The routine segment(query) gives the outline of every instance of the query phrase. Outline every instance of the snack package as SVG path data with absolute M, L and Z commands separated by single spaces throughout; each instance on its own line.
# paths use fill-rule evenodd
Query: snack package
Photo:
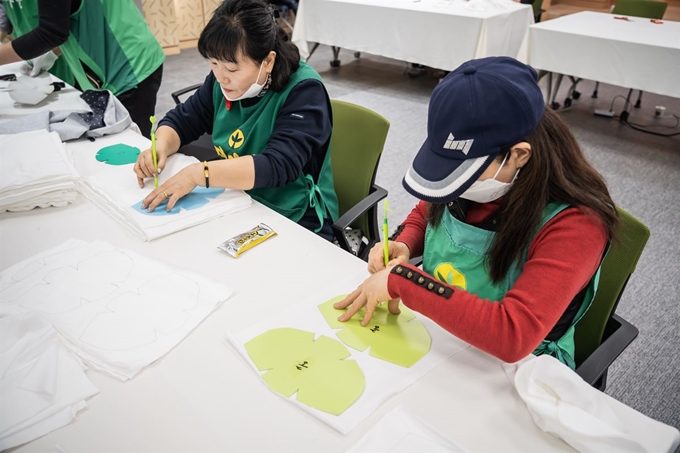
M 273 236 L 277 234 L 277 233 L 264 223 L 260 223 L 260 224 L 248 231 L 229 239 L 218 246 L 218 248 L 228 253 L 236 258 L 242 253 Z

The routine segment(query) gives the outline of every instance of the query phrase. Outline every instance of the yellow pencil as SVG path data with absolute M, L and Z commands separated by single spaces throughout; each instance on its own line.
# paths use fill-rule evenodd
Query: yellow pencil
M 383 231 L 383 241 L 384 263 L 386 267 L 389 261 L 389 246 L 388 242 L 389 236 L 388 238 L 389 233 L 388 224 L 387 214 L 388 210 L 388 200 L 385 198 L 384 205 Z
M 158 169 L 157 163 L 156 144 L 156 138 L 155 134 L 156 130 L 156 119 L 155 115 L 150 117 L 151 125 L 151 143 L 152 157 L 155 171 L 159 170 Z M 158 185 L 158 177 L 154 175 L 154 185 L 157 189 Z

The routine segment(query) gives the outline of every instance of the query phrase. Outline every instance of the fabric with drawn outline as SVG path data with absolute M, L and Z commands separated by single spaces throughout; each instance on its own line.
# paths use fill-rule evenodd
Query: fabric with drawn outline
M 153 178 L 147 178 L 145 188 L 140 189 L 136 176 L 133 171 L 134 161 L 126 150 L 122 156 L 112 151 L 136 148 L 143 151 L 149 149 L 150 141 L 144 137 L 129 130 L 120 134 L 99 138 L 95 143 L 100 156 L 93 152 L 91 142 L 75 142 L 69 144 L 68 151 L 81 178 L 78 183 L 77 188 L 83 195 L 129 230 L 142 239 L 150 241 L 231 213 L 238 212 L 250 206 L 251 197 L 243 191 L 210 187 L 210 189 L 198 186 L 188 195 L 180 199 L 172 211 L 167 212 L 167 199 L 151 213 L 141 207 L 142 201 L 154 188 Z M 181 154 L 174 154 L 168 158 L 166 165 L 158 179 L 160 185 L 188 166 L 199 162 L 195 158 Z M 112 165 L 108 157 L 112 157 L 118 165 Z
M 43 318 L 34 314 L 17 314 L 0 318 L 0 343 L 2 347 L 0 354 L 0 400 L 2 404 L 2 417 L 0 417 L 0 450 L 4 450 L 33 440 L 70 423 L 79 411 L 87 407 L 86 400 L 100 392 L 84 374 L 82 362 L 59 342 L 57 331 Z
M 286 398 L 288 402 L 309 413 L 341 433 L 347 434 L 359 425 L 385 402 L 411 385 L 448 358 L 468 348 L 468 344 L 450 334 L 428 318 L 415 313 L 415 318 L 407 323 L 421 323 L 430 339 L 430 346 L 420 358 L 423 349 L 419 345 L 410 359 L 415 361 L 410 367 L 399 365 L 372 355 L 368 350 L 360 351 L 351 346 L 345 348 L 351 355 L 341 361 L 355 361 L 363 374 L 365 383 L 359 398 L 343 411 L 325 411 L 301 401 L 299 395 Z M 338 341 L 344 347 L 341 336 L 343 326 L 330 325 L 324 318 L 319 306 L 354 289 L 368 277 L 368 272 L 363 271 L 340 277 L 336 275 L 328 280 L 296 305 L 280 301 L 279 306 L 288 308 L 276 311 L 274 315 L 239 332 L 228 332 L 227 338 L 254 369 L 253 377 L 259 379 L 264 368 L 270 369 L 271 363 L 262 364 L 257 357 L 250 357 L 247 344 L 267 332 L 286 329 L 313 333 L 315 341 L 325 337 Z M 295 351 L 302 349 L 289 341 L 278 345 L 282 348 L 277 354 L 282 357 L 297 357 Z M 330 384 L 330 389 L 340 389 L 339 385 Z M 307 360 L 306 355 L 297 365 Z M 367 331 L 375 326 L 366 326 Z
M 62 207 L 74 202 L 77 195 L 76 182 L 79 177 L 69 159 L 63 144 L 56 133 L 44 131 L 31 132 L 9 135 L 0 135 L 1 151 L 2 158 L 0 168 L 0 212 L 11 211 L 26 211 L 37 207 L 46 208 L 51 206 Z
M 44 317 L 59 333 L 65 346 L 94 368 L 122 381 L 132 378 L 143 368 L 161 357 L 177 344 L 232 294 L 231 288 L 198 275 L 102 242 L 87 243 L 72 239 L 54 248 L 27 259 L 0 273 L 0 315 L 16 313 L 35 313 Z

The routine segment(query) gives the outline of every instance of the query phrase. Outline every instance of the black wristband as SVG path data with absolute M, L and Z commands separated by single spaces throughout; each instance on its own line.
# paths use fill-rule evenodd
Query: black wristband
M 204 161 L 204 169 L 205 183 L 205 187 L 208 188 L 209 188 L 209 171 L 208 162 L 206 161 Z

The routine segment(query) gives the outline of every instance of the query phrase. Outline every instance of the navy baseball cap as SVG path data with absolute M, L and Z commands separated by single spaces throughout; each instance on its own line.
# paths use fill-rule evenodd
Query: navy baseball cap
M 427 137 L 403 180 L 403 185 L 408 192 L 420 199 L 435 203 L 449 202 L 456 199 L 476 181 L 503 148 L 509 147 L 524 140 L 536 127 L 543 116 L 545 107 L 542 93 L 537 83 L 537 74 L 534 69 L 510 57 L 490 57 L 466 62 L 445 77 L 434 90 L 429 103 Z

